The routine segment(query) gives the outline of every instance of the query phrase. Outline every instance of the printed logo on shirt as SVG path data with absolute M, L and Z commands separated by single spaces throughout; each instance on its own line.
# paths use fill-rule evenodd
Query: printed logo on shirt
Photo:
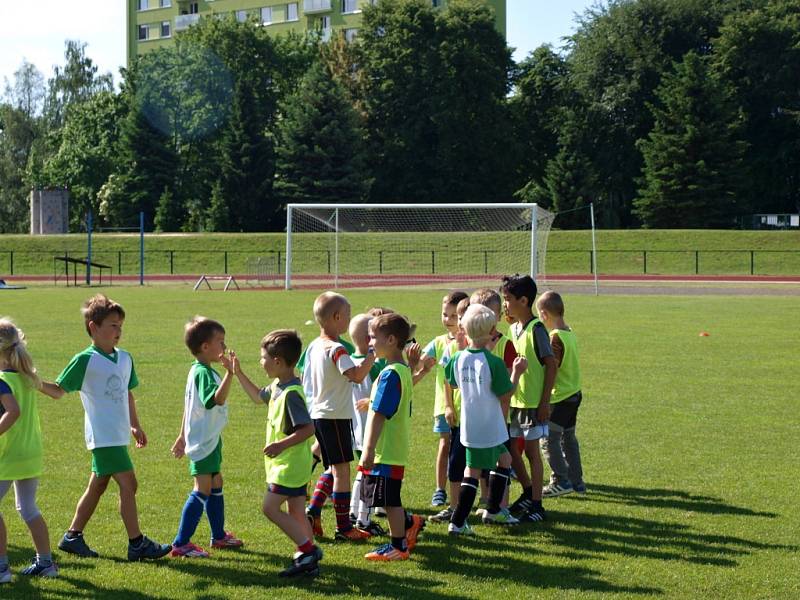
M 106 382 L 105 397 L 115 404 L 120 404 L 123 402 L 124 394 L 122 379 L 117 375 L 111 375 Z

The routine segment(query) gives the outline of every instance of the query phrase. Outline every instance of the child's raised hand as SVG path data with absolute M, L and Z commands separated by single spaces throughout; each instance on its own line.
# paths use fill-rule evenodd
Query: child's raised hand
M 230 351 L 230 356 L 232 367 L 232 371 L 235 375 L 240 373 L 240 362 L 238 358 L 234 351 Z
M 468 340 L 465 332 L 460 328 L 456 334 L 455 339 L 457 346 L 459 350 L 464 350 L 468 345 Z
M 362 398 L 356 401 L 356 409 L 360 412 L 364 412 L 368 410 L 369 406 L 369 398 Z
M 419 343 L 415 342 L 407 347 L 406 352 L 407 357 L 409 366 L 413 371 L 419 363 L 422 353 L 422 349 Z
M 234 362 L 236 359 L 235 353 L 231 350 L 227 356 L 224 352 L 219 355 L 220 362 L 226 370 L 231 374 L 235 374 L 234 367 Z
M 176 440 L 171 449 L 171 454 L 176 458 L 182 458 L 185 454 L 185 440 L 183 436 L 179 436 Z

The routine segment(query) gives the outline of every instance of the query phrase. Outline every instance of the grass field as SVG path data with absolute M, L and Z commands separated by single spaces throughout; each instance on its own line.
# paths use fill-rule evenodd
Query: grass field
M 227 526 L 247 542 L 241 552 L 215 552 L 208 561 L 164 560 L 157 564 L 130 564 L 125 561 L 126 541 L 112 485 L 86 530 L 87 539 L 104 558 L 85 562 L 60 553 L 61 579 L 50 581 L 16 581 L 0 589 L 0 598 L 262 598 L 266 597 L 501 598 L 799 598 L 800 465 L 795 451 L 800 423 L 797 396 L 800 307 L 795 297 L 567 297 L 568 320 L 581 340 L 584 399 L 578 428 L 589 494 L 546 501 L 550 521 L 506 531 L 479 526 L 476 540 L 450 540 L 444 526 L 428 525 L 410 562 L 374 565 L 360 558 L 369 546 L 337 545 L 326 539 L 322 574 L 315 581 L 282 581 L 275 575 L 293 551 L 288 540 L 259 513 L 263 486 L 263 435 L 265 412 L 233 387 L 224 463 Z M 227 344 L 239 353 L 246 372 L 255 380 L 265 381 L 257 366 L 259 337 L 274 327 L 296 327 L 307 342 L 317 333 L 304 323 L 311 318 L 312 292 L 218 293 L 194 294 L 184 289 L 117 288 L 109 291 L 129 313 L 121 346 L 133 353 L 141 384 L 136 391 L 140 417 L 151 442 L 146 449 L 132 451 L 140 484 L 138 499 L 143 530 L 158 541 L 172 541 L 191 481 L 185 464 L 170 457 L 169 448 L 179 429 L 185 378 L 191 359 L 182 342 L 182 324 L 196 312 L 220 319 L 227 327 Z M 88 476 L 90 457 L 84 446 L 81 402 L 75 393 L 59 401 L 40 399 L 46 456 L 39 501 L 54 543 L 68 524 Z M 89 343 L 77 310 L 88 290 L 31 289 L 0 293 L 0 314 L 12 315 L 28 335 L 32 352 L 43 375 L 53 379 L 71 356 Z M 429 514 L 436 439 L 431 432 L 432 382 L 430 378 L 415 389 L 412 460 L 403 492 L 407 506 Z M 354 313 L 373 305 L 390 305 L 418 322 L 418 340 L 437 335 L 440 292 L 350 292 Z M 9 527 L 10 557 L 15 572 L 33 555 L 29 535 L 7 497 L 0 508 Z M 208 524 L 202 521 L 195 541 L 207 545 Z M 323 518 L 327 532 L 333 528 L 333 512 L 327 508 Z
M 601 274 L 751 274 L 772 275 L 800 275 L 800 231 L 601 230 L 597 233 L 598 269 Z M 431 273 L 431 250 L 436 254 L 433 267 L 436 272 L 506 272 L 510 269 L 528 268 L 527 234 L 507 234 L 520 237 L 522 251 L 513 256 L 506 252 L 498 253 L 498 238 L 494 233 L 477 240 L 442 234 L 416 234 L 404 250 L 379 252 L 378 248 L 391 248 L 390 244 L 363 234 L 352 238 L 344 234 L 341 241 L 341 272 L 374 273 Z M 150 274 L 176 273 L 246 273 L 248 257 L 274 256 L 283 268 L 286 234 L 147 234 L 146 239 L 146 272 Z M 61 236 L 3 235 L 0 239 L 0 275 L 53 274 L 53 256 L 68 254 L 74 257 L 86 257 L 86 235 Z M 551 274 L 581 274 L 590 272 L 591 235 L 589 231 L 552 231 L 549 238 L 546 271 Z M 116 274 L 137 274 L 139 266 L 139 241 L 137 235 L 101 234 L 93 236 L 93 257 L 95 261 L 110 265 Z M 295 247 L 295 271 L 325 273 L 331 265 L 328 251 L 334 252 L 332 236 L 310 234 Z

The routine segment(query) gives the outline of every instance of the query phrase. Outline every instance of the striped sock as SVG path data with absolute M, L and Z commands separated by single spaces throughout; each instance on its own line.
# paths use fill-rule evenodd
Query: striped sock
M 351 494 L 350 492 L 333 492 L 332 495 L 337 524 L 337 530 L 342 532 L 352 530 L 352 525 L 349 519 L 349 513 Z
M 309 515 L 319 516 L 328 496 L 332 494 L 333 486 L 333 475 L 331 471 L 327 471 L 322 474 L 318 480 L 307 511 Z

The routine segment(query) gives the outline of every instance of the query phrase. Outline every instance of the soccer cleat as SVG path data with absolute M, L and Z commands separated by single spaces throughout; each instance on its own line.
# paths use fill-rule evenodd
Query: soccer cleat
M 391 544 L 385 544 L 366 554 L 364 556 L 367 560 L 378 561 L 391 561 L 406 560 L 409 558 L 410 554 L 409 550 L 400 550 L 396 548 Z
M 462 527 L 460 527 L 451 522 L 448 527 L 448 534 L 452 536 L 469 536 L 471 537 L 476 535 L 475 531 L 471 527 L 468 522 L 465 521 Z
M 431 506 L 436 507 L 443 506 L 447 506 L 447 494 L 444 489 L 438 488 L 433 494 L 431 501 Z
M 523 495 L 521 495 L 517 500 L 508 507 L 510 512 L 514 515 L 518 517 L 528 512 L 532 508 L 533 504 L 532 500 Z
M 587 490 L 585 483 L 581 483 L 581 484 L 574 485 L 573 488 L 575 492 L 581 494 L 585 494 Z
M 438 513 L 430 516 L 426 519 L 430 522 L 438 523 L 442 523 L 449 522 L 454 512 L 452 508 L 448 507 Z
M 318 546 L 314 546 L 314 549 L 309 553 L 295 552 L 291 565 L 285 569 L 279 572 L 279 576 L 284 577 L 291 577 L 300 575 L 304 575 L 313 577 L 319 574 L 319 562 L 323 557 L 323 552 Z
M 97 558 L 99 555 L 87 545 L 82 534 L 72 538 L 68 537 L 68 534 L 64 534 L 58 545 L 59 549 L 67 553 L 73 554 L 85 558 Z
M 566 483 L 560 484 L 553 481 L 543 488 L 542 493 L 542 497 L 555 497 L 573 493 L 574 489 L 571 483 Z
M 421 516 L 412 514 L 410 516 L 412 523 L 410 527 L 407 527 L 406 534 L 406 539 L 409 552 L 414 549 L 416 545 L 419 533 L 425 528 L 426 520 Z
M 151 540 L 144 535 L 142 541 L 136 546 L 129 543 L 128 548 L 128 561 L 153 560 L 158 559 L 167 555 L 172 549 L 171 544 L 159 544 Z
M 501 508 L 499 512 L 493 514 L 485 510 L 482 516 L 482 522 L 487 524 L 508 525 L 506 526 L 516 525 L 521 522 L 511 514 L 507 508 Z
M 314 515 L 306 512 L 306 517 L 311 527 L 314 538 L 320 538 L 324 536 L 323 531 L 321 517 L 320 515 Z
M 487 508 L 477 508 L 474 513 L 474 515 L 482 518 L 487 512 Z
M 20 572 L 21 575 L 32 576 L 36 576 L 50 578 L 54 578 L 58 577 L 58 569 L 56 564 L 52 561 L 46 565 L 43 564 L 35 558 L 34 558 L 29 566 L 21 571 Z
M 366 540 L 372 536 L 369 532 L 354 527 L 346 531 L 337 530 L 334 539 L 336 541 L 357 541 Z
M 349 518 L 351 525 L 355 526 L 357 522 L 357 517 L 354 513 L 350 513 L 349 516 Z
M 211 539 L 211 548 L 222 549 L 238 548 L 244 546 L 243 541 L 237 538 L 230 532 L 225 532 L 225 537 L 220 540 Z
M 173 557 L 198 558 L 206 558 L 210 556 L 210 554 L 202 548 L 190 542 L 181 546 L 173 546 L 170 555 Z
M 386 532 L 379 524 L 373 521 L 365 525 L 360 521 L 356 521 L 355 527 L 361 530 L 369 533 L 373 536 L 385 536 Z
M 6 566 L 6 568 L 0 571 L 0 584 L 9 583 L 12 581 L 12 572 L 10 567 Z
M 522 523 L 531 523 L 544 521 L 547 519 L 545 510 L 543 508 L 539 508 L 535 509 L 533 508 L 519 517 L 519 521 Z

